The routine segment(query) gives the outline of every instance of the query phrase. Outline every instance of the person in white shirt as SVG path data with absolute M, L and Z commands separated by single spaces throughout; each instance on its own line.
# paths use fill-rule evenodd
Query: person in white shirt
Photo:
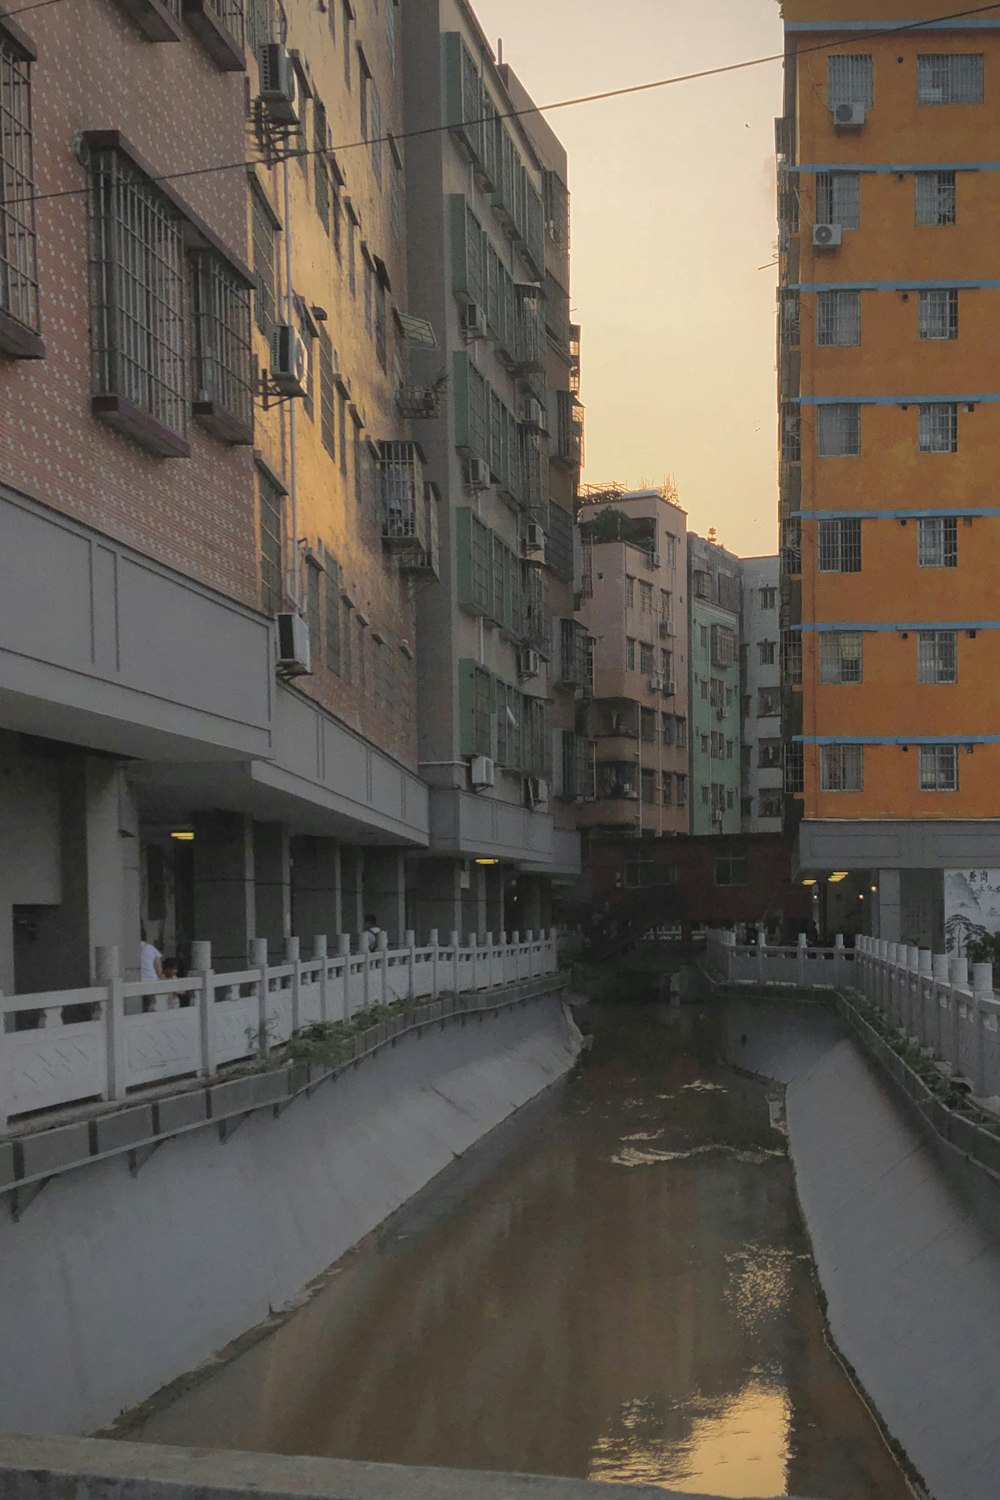
M 378 949 L 382 929 L 378 926 L 375 914 L 370 913 L 365 915 L 365 930 L 363 934 L 364 951 L 373 952 Z
M 162 954 L 147 938 L 144 922 L 140 928 L 140 980 L 151 981 L 163 978 Z M 146 1012 L 155 1010 L 158 996 L 143 997 L 143 1010 Z

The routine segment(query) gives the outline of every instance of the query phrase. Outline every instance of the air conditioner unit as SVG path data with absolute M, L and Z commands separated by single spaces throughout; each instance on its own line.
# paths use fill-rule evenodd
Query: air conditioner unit
M 663 688 L 663 678 L 658 674 L 654 674 L 649 678 L 648 683 L 650 691 L 657 693 L 661 692 Z
M 523 647 L 518 650 L 518 672 L 523 677 L 531 677 L 538 676 L 541 671 L 541 657 L 535 648 Z
M 462 328 L 467 340 L 485 339 L 488 335 L 486 309 L 478 303 L 469 303 L 462 310 Z
M 525 553 L 536 553 L 545 550 L 546 536 L 543 528 L 538 522 L 528 522 L 525 529 L 524 548 Z
M 486 788 L 495 786 L 495 763 L 492 758 L 485 756 L 476 756 L 471 759 L 470 766 L 470 780 L 473 788 Z
M 842 243 L 842 227 L 838 224 L 814 224 L 813 229 L 813 247 L 819 249 L 831 249 L 840 247 Z
M 293 397 L 305 397 L 308 393 L 308 378 L 309 354 L 305 342 L 296 328 L 288 324 L 276 326 L 272 331 L 271 342 L 271 364 L 270 375 L 274 385 L 281 395 Z
M 261 99 L 266 106 L 271 119 L 277 122 L 293 125 L 299 123 L 298 108 L 298 88 L 295 70 L 285 46 L 280 43 L 269 43 L 262 46 L 259 50 Z
M 469 488 L 473 490 L 481 490 L 487 488 L 490 483 L 490 472 L 488 464 L 480 459 L 470 459 L 467 466 L 467 479 Z
M 677 693 L 677 686 L 676 681 L 668 679 L 664 681 L 662 692 L 664 696 L 670 698 L 675 697 Z
M 660 621 L 659 632 L 660 637 L 665 639 L 676 637 L 676 628 L 672 620 L 665 619 Z
M 544 408 L 536 397 L 530 396 L 524 399 L 521 410 L 521 419 L 524 424 L 539 431 L 543 431 L 546 425 Z
M 530 807 L 538 807 L 544 805 L 548 799 L 548 786 L 546 780 L 530 777 L 527 783 L 527 800 Z
M 311 655 L 309 629 L 306 619 L 297 613 L 283 612 L 276 615 L 278 666 L 285 676 L 305 675 L 311 673 Z
M 866 120 L 866 108 L 861 102 L 840 103 L 833 110 L 834 123 L 839 128 L 851 128 L 855 129 L 864 127 Z

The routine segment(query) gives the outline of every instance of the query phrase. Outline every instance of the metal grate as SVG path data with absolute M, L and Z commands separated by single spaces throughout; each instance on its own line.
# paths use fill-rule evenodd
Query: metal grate
M 781 344 L 785 347 L 798 347 L 800 342 L 801 301 L 799 292 L 786 291 L 781 294 L 780 315 Z
M 254 302 L 255 321 L 260 333 L 268 334 L 275 319 L 276 305 L 275 232 L 273 217 L 266 202 L 256 184 L 251 184 L 251 196 L 253 267 L 256 279 Z
M 820 640 L 820 681 L 825 684 L 854 684 L 863 682 L 863 638 L 861 632 L 843 631 L 821 635 Z
M 859 291 L 839 290 L 819 293 L 817 297 L 817 341 L 819 345 L 853 346 L 861 343 L 861 295 Z
M 957 632 L 946 630 L 920 631 L 918 635 L 918 681 L 923 684 L 949 684 L 957 682 Z
M 198 400 L 215 403 L 248 427 L 253 426 L 252 360 L 250 342 L 250 293 L 218 255 L 208 251 L 196 253 L 194 260 L 195 382 Z
M 957 745 L 935 745 L 933 746 L 921 746 L 919 752 L 920 791 L 959 791 L 958 750 Z
M 819 521 L 818 567 L 820 572 L 861 572 L 861 522 L 860 517 Z
M 242 47 L 244 41 L 245 32 L 244 19 L 244 0 L 208 0 L 209 7 Z
M 802 684 L 802 636 L 799 630 L 787 630 L 782 633 L 781 654 L 781 671 L 784 681 L 791 685 Z
M 0 309 L 28 329 L 39 332 L 40 320 L 34 205 L 33 150 L 30 104 L 29 64 L 5 37 L 0 36 Z
M 817 452 L 821 457 L 858 456 L 861 450 L 861 407 L 852 403 L 836 403 L 818 408 L 817 435 Z
M 330 184 L 327 160 L 327 119 L 325 107 L 318 97 L 314 97 L 313 114 L 313 151 L 315 203 L 318 215 L 325 229 L 329 232 L 330 222 Z
M 873 106 L 873 59 L 871 55 L 830 55 L 828 59 L 828 106 L 832 111 L 841 105 L 860 104 L 870 111 Z
M 255 58 L 259 57 L 260 49 L 271 40 L 269 8 L 269 0 L 247 0 L 245 17 L 247 46 Z
M 102 151 L 93 159 L 93 272 L 96 308 L 93 321 L 95 394 L 123 398 L 178 435 L 186 433 L 187 419 L 184 336 L 184 288 L 181 220 L 176 210 L 128 160 L 114 151 Z
M 916 222 L 918 226 L 954 225 L 957 219 L 957 198 L 956 175 L 954 171 L 920 172 L 916 174 Z
M 984 59 L 982 54 L 931 54 L 917 56 L 917 103 L 924 105 L 967 104 L 982 104 L 984 99 Z
M 804 748 L 801 743 L 787 742 L 784 748 L 784 770 L 783 783 L 784 791 L 789 794 L 802 793 L 804 789 Z
M 258 471 L 259 549 L 259 564 L 261 607 L 266 614 L 273 615 L 280 610 L 283 596 L 282 577 L 283 493 L 262 472 Z
M 918 523 L 918 563 L 920 567 L 957 567 L 957 521 L 954 517 L 920 519 Z
M 416 444 L 408 441 L 384 441 L 379 443 L 379 478 L 382 509 L 382 533 L 387 539 L 424 541 L 424 485 L 420 453 Z
M 921 340 L 957 340 L 959 327 L 959 294 L 957 289 L 926 289 L 919 292 L 919 336 Z
M 863 790 L 864 772 L 864 747 L 860 745 L 843 744 L 821 746 L 821 786 L 823 791 L 840 792 L 857 792 Z
M 332 342 L 325 328 L 321 326 L 318 334 L 319 354 L 319 395 L 321 439 L 323 446 L 331 457 L 335 457 L 335 399 L 334 360 Z
M 781 408 L 781 453 L 783 461 L 787 463 L 797 463 L 801 461 L 801 419 L 799 406 L 795 403 L 785 402 Z
M 328 551 L 324 553 L 325 570 L 325 657 L 327 668 L 340 676 L 342 668 L 341 570 L 337 561 Z
M 372 170 L 377 186 L 382 187 L 382 156 L 383 152 L 381 103 L 378 89 L 373 78 L 369 75 L 365 81 L 368 98 L 368 123 Z
M 958 451 L 958 430 L 957 407 L 956 403 L 932 403 L 919 406 L 919 451 L 926 453 L 953 453 Z
M 858 229 L 860 225 L 860 175 L 856 172 L 820 172 L 816 178 L 816 222 L 822 224 L 837 224 L 843 229 Z

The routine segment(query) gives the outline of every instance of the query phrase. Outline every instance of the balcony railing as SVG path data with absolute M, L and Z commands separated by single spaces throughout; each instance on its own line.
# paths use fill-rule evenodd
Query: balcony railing
M 416 443 L 404 441 L 384 441 L 379 443 L 378 473 L 382 516 L 382 544 L 395 555 L 401 571 L 438 575 L 437 496 L 434 487 L 423 480 L 421 449 Z

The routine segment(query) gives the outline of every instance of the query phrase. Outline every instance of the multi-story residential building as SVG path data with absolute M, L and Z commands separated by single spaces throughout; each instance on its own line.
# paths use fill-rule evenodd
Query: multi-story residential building
M 781 833 L 783 815 L 783 756 L 782 751 L 779 610 L 778 606 L 779 560 L 777 556 L 742 558 L 742 611 L 740 652 L 742 700 L 742 831 L 746 833 Z
M 568 215 L 565 157 L 554 136 L 537 116 L 528 125 L 516 114 L 531 103 L 508 68 L 500 69 L 466 0 L 434 0 L 403 12 L 409 218 L 410 308 L 434 326 L 441 348 L 416 357 L 421 384 L 444 391 L 442 418 L 428 424 L 422 440 L 429 474 L 440 494 L 440 580 L 418 591 L 419 764 L 430 787 L 430 857 L 419 868 L 418 910 L 439 929 L 537 928 L 549 915 L 553 879 L 573 879 L 579 871 L 579 838 L 555 803 L 588 789 L 583 752 L 563 751 L 575 725 L 574 693 L 586 687 L 586 654 L 575 633 L 563 635 L 572 565 L 569 499 L 575 485 L 580 455 L 579 410 L 573 386 L 576 356 L 569 316 Z M 558 755 L 553 754 L 553 702 L 561 682 Z M 558 650 L 553 649 L 552 602 L 559 612 Z M 562 472 L 555 486 L 550 483 L 550 453 Z
M 1000 399 L 991 382 L 999 292 L 992 276 L 992 233 L 1000 191 L 994 151 L 985 148 L 1000 124 L 1000 20 L 989 15 L 942 21 L 935 0 L 884 0 L 875 18 L 860 20 L 847 0 L 785 0 L 786 84 L 783 118 L 779 121 L 781 496 L 790 790 L 797 801 L 799 862 L 805 879 L 849 881 L 882 937 L 942 946 L 944 874 L 948 867 L 992 867 L 1000 863 L 995 787 L 1000 760 L 1000 709 L 990 651 L 997 627 L 990 553 L 1000 522 L 990 496 L 994 454 L 1000 441 Z
M 645 836 L 685 833 L 689 830 L 687 614 L 686 607 L 686 513 L 667 492 L 590 487 L 585 494 L 577 516 L 583 556 L 580 621 L 593 640 L 594 696 L 590 725 L 596 748 L 596 787 L 594 803 L 579 810 L 581 826 L 596 831 L 626 831 Z
M 741 828 L 741 685 L 740 677 L 741 597 L 741 560 L 710 537 L 706 539 L 692 533 L 688 537 L 687 560 L 689 607 L 691 833 L 702 835 L 739 833 Z

